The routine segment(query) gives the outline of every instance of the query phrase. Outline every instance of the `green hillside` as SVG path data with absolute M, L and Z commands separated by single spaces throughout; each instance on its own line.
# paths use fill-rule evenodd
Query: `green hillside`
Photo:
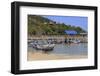
M 64 33 L 65 35 L 64 30 L 74 30 L 78 32 L 78 33 L 82 32 L 86 32 L 80 27 L 77 27 L 69 25 L 65 25 L 64 23 L 60 24 L 62 23 L 56 23 L 56 22 L 43 17 L 38 15 L 39 16 L 35 15 L 28 15 L 28 35 L 64 35 Z

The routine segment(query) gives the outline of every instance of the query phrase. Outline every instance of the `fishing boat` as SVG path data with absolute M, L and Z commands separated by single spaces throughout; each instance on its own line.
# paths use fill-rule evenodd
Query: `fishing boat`
M 38 50 L 53 50 L 53 49 L 55 45 L 56 44 L 45 44 L 39 45 L 37 44 L 35 48 Z
M 72 42 L 76 44 L 80 43 L 82 41 L 78 40 L 73 40 Z
M 53 50 L 53 49 L 55 45 L 56 44 L 50 43 L 49 43 L 46 41 L 41 40 L 37 41 L 37 42 L 33 44 L 33 48 L 37 49 L 38 50 Z

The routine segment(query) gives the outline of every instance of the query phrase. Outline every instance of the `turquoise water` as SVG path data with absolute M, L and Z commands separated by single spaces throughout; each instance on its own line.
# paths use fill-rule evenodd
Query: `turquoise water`
M 50 54 L 48 53 L 53 54 L 58 54 L 71 55 L 87 55 L 88 53 L 88 48 L 87 43 L 81 43 L 77 44 L 56 44 L 53 50 L 47 51 L 41 50 L 37 50 L 32 47 L 33 46 L 28 46 L 28 51 L 35 52 L 39 52 L 40 51 L 46 53 Z

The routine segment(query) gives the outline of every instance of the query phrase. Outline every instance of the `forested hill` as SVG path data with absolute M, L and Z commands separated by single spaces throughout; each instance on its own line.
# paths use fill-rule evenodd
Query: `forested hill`
M 81 27 L 77 27 L 69 25 L 67 25 L 63 23 L 62 24 L 60 23 L 56 23 L 56 22 L 49 19 L 45 18 L 41 16 L 33 15 L 28 15 L 28 34 L 31 35 L 64 35 L 64 33 L 65 35 L 64 30 L 73 30 L 79 32 L 77 33 L 85 32 Z

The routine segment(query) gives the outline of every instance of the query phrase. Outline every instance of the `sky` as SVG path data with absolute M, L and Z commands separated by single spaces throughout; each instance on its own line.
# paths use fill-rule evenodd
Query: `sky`
M 44 17 L 57 22 L 58 23 L 62 23 L 74 26 L 78 26 L 85 30 L 86 32 L 88 28 L 88 17 L 84 17 L 76 16 L 42 16 Z

